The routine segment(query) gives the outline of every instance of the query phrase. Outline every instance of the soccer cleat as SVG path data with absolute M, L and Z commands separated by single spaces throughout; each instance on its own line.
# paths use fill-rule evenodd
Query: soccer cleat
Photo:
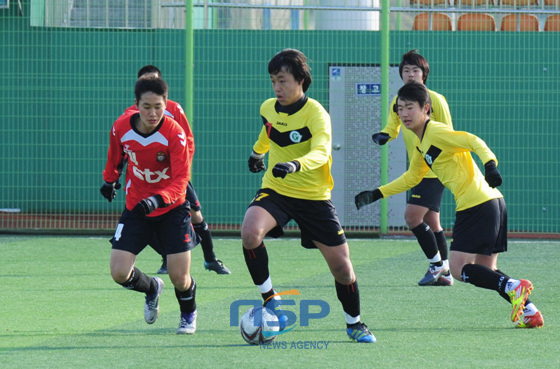
M 167 263 L 167 261 L 165 257 L 164 256 L 161 267 L 160 268 L 157 272 L 157 274 L 168 274 Z
M 286 326 L 288 321 L 288 317 L 286 316 L 281 308 L 279 301 L 281 301 L 282 300 L 277 300 L 273 298 L 271 298 L 271 299 L 264 303 L 263 307 L 268 308 L 266 309 L 270 310 L 277 316 L 279 324 L 279 330 L 282 331 Z
M 512 310 L 511 319 L 514 323 L 518 320 L 523 311 L 527 299 L 530 294 L 533 287 L 532 283 L 530 281 L 521 279 L 519 284 L 516 288 L 508 292 L 513 308 Z
M 159 312 L 159 298 L 163 290 L 164 286 L 164 282 L 158 277 L 153 277 L 157 284 L 157 289 L 155 293 L 151 296 L 146 295 L 144 309 L 144 315 L 146 323 L 153 324 L 156 320 L 158 316 Z
M 443 271 L 443 266 L 437 266 L 434 264 L 430 264 L 430 266 L 427 271 L 425 275 L 418 283 L 418 285 L 423 286 L 432 285 L 436 285 L 437 283 L 438 278 L 439 278 Z
M 218 274 L 231 274 L 230 270 L 224 265 L 222 261 L 218 260 L 215 260 L 211 262 L 204 261 L 204 268 L 209 271 L 213 271 L 217 273 Z
M 357 324 L 348 325 L 346 330 L 349 337 L 357 342 L 362 343 L 375 343 L 376 339 L 374 335 L 369 331 L 367 326 L 361 322 L 355 323 Z
M 186 313 L 181 313 L 180 325 L 179 326 L 177 330 L 177 334 L 193 334 L 196 332 L 196 328 L 197 310 L 196 310 L 191 313 L 185 314 Z
M 525 315 L 523 319 L 517 322 L 516 328 L 539 328 L 543 327 L 544 323 L 544 320 L 542 315 L 540 311 L 538 311 L 533 315 L 529 316 Z
M 442 272 L 435 284 L 435 285 L 442 286 L 452 286 L 454 282 L 454 280 L 449 270 Z

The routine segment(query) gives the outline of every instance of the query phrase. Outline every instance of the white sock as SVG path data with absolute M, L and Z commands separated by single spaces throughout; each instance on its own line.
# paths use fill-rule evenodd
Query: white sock
M 506 285 L 505 292 L 508 293 L 518 287 L 521 282 L 522 281 L 515 279 L 511 278 L 507 281 Z
M 270 275 L 265 282 L 262 284 L 257 286 L 260 292 L 261 293 L 265 293 L 269 292 L 272 288 L 272 285 Z
M 360 322 L 360 315 L 353 317 L 346 313 L 344 313 L 345 315 L 346 323 L 349 324 L 355 324 L 359 322 Z
M 449 260 L 447 259 L 442 261 L 443 263 L 443 265 L 444 269 L 449 270 Z
M 523 314 L 526 316 L 532 316 L 536 314 L 539 311 L 537 307 L 531 302 L 531 303 L 526 305 L 524 309 Z
M 429 259 L 430 263 L 436 263 L 442 261 L 439 251 L 438 252 L 433 258 Z

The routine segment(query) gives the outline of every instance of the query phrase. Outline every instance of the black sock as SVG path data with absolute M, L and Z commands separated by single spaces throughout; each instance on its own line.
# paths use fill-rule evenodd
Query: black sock
M 461 275 L 464 282 L 472 284 L 479 287 L 496 291 L 500 293 L 505 292 L 505 288 L 508 278 L 501 274 L 483 265 L 477 264 L 466 264 L 461 271 Z
M 141 272 L 138 268 L 134 267 L 134 268 L 130 277 L 127 281 L 121 284 L 124 288 L 136 291 L 145 293 L 149 295 L 156 293 L 157 289 L 157 284 L 154 279 Z
M 434 232 L 434 234 L 439 252 L 442 260 L 447 260 L 448 258 L 448 250 L 447 241 L 443 230 L 442 230 L 438 232 Z
M 342 305 L 344 312 L 353 317 L 357 317 L 360 313 L 360 301 L 359 290 L 357 280 L 353 283 L 349 285 L 345 285 L 341 284 L 335 280 L 335 286 L 338 298 Z
M 193 227 L 196 233 L 200 236 L 201 240 L 201 245 L 203 252 L 204 258 L 206 262 L 211 262 L 217 260 L 213 251 L 213 241 L 212 236 L 207 224 L 204 219 L 201 223 L 193 224 Z
M 192 313 L 196 308 L 195 296 L 196 294 L 196 285 L 195 281 L 191 276 L 191 286 L 185 291 L 181 292 L 175 288 L 175 294 L 179 304 L 181 313 Z
M 419 243 L 421 248 L 425 254 L 428 259 L 434 258 L 438 252 L 438 248 L 434 234 L 428 225 L 424 222 L 411 230 L 416 237 Z
M 257 286 L 262 284 L 269 278 L 268 259 L 268 254 L 263 241 L 258 247 L 252 250 L 248 250 L 243 247 L 243 252 L 247 267 L 254 283 Z

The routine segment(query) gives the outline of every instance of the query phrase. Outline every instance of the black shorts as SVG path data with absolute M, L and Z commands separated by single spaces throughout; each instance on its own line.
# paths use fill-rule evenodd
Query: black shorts
M 191 210 L 195 211 L 199 211 L 201 210 L 201 206 L 195 190 L 191 182 L 192 181 L 189 181 L 187 186 L 186 199 L 190 204 L 190 206 Z
M 190 210 L 186 202 L 165 214 L 155 217 L 140 216 L 126 209 L 122 214 L 118 225 L 114 235 L 111 241 L 113 249 L 123 250 L 138 255 L 155 236 L 158 241 L 158 246 L 163 248 L 164 254 L 172 254 L 184 252 L 193 249 L 200 241 L 200 237 L 195 233 L 190 220 Z
M 507 209 L 503 198 L 493 199 L 471 208 L 457 212 L 451 241 L 450 250 L 474 254 L 492 255 L 493 254 L 507 251 Z
M 338 246 L 346 243 L 346 238 L 334 206 L 331 200 L 306 200 L 289 197 L 281 195 L 270 189 L 260 189 L 251 203 L 248 207 L 258 206 L 264 209 L 274 217 L 278 225 L 269 232 L 268 236 L 275 237 L 279 237 L 284 233 L 283 228 L 292 218 L 298 225 L 301 232 L 301 245 L 306 248 L 316 248 L 313 241 L 317 241 L 328 246 Z
M 419 184 L 411 189 L 407 203 L 424 207 L 439 213 L 444 190 L 445 188 L 443 184 L 436 178 L 424 178 Z

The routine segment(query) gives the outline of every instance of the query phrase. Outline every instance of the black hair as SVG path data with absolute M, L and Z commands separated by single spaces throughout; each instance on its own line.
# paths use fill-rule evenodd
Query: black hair
M 278 53 L 269 61 L 268 68 L 268 73 L 272 75 L 278 74 L 283 67 L 284 67 L 286 71 L 292 74 L 297 82 L 303 81 L 303 92 L 306 92 L 312 82 L 312 78 L 310 72 L 311 69 L 307 63 L 307 58 L 301 51 L 294 49 L 284 49 Z
M 159 77 L 162 77 L 162 74 L 160 70 L 156 66 L 152 65 L 147 65 L 143 67 L 138 71 L 137 76 L 139 78 L 144 75 L 146 74 L 153 73 L 157 73 Z
M 423 107 L 429 103 L 431 108 L 431 100 L 428 88 L 423 84 L 415 81 L 408 83 L 404 84 L 398 91 L 397 104 L 399 100 L 403 101 L 407 101 L 418 102 L 421 107 Z
M 402 55 L 402 60 L 399 66 L 399 74 L 402 79 L 402 72 L 405 65 L 413 65 L 418 67 L 423 71 L 423 76 L 422 76 L 424 84 L 426 83 L 430 70 L 429 65 L 427 61 L 423 56 L 418 53 L 418 50 L 411 50 Z
M 135 85 L 134 91 L 137 102 L 140 101 L 142 94 L 149 92 L 153 92 L 154 94 L 162 96 L 167 100 L 168 92 L 168 86 L 166 82 L 162 79 L 158 77 L 151 77 L 149 78 L 139 78 Z

